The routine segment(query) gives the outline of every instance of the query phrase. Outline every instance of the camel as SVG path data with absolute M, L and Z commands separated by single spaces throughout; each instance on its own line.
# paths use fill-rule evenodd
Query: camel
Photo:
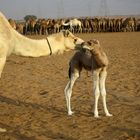
M 86 33 L 90 32 L 90 26 L 89 19 L 87 18 L 83 20 L 83 24 L 84 30 Z
M 133 32 L 135 31 L 135 18 L 130 17 L 128 23 L 129 30 Z
M 134 19 L 136 18 L 129 17 L 127 18 L 122 18 L 121 21 L 122 26 L 121 31 L 126 32 L 130 32 L 135 31 L 136 26 L 135 21 Z
M 47 37 L 48 38 L 38 40 L 30 39 L 22 35 L 12 28 L 6 18 L 1 12 L 0 14 L 0 77 L 3 70 L 4 64 L 5 66 L 6 59 L 9 55 L 13 53 L 14 54 L 27 57 L 35 57 L 46 56 L 52 54 L 60 53 L 61 54 L 65 51 L 75 49 L 76 46 L 82 42 L 83 42 L 83 40 L 75 36 L 69 31 L 62 31 L 59 33 L 54 34 Z
M 40 23 L 40 33 L 43 35 L 49 34 L 47 32 L 47 27 L 49 23 L 50 22 L 45 19 L 42 19 Z
M 116 20 L 116 31 L 119 32 L 121 31 L 121 19 L 119 18 L 117 19 Z
M 65 94 L 67 107 L 68 111 L 68 115 L 72 115 L 73 113 L 71 109 L 71 101 L 72 89 L 74 85 L 75 82 L 79 76 L 81 71 L 82 71 L 82 68 L 84 68 L 89 71 L 89 70 L 92 71 L 93 75 L 93 80 L 94 84 L 93 88 L 95 96 L 95 102 L 94 115 L 95 117 L 99 117 L 98 110 L 98 100 L 101 92 L 103 103 L 104 109 L 106 116 L 112 116 L 112 114 L 110 114 L 107 108 L 106 101 L 106 95 L 105 82 L 107 75 L 108 58 L 107 57 L 105 53 L 100 46 L 99 41 L 97 40 L 89 40 L 91 41 L 83 42 L 81 45 L 81 49 L 75 53 L 71 60 L 69 64 L 70 65 L 69 70 L 69 77 L 70 79 L 65 88 L 64 92 Z
M 64 28 L 63 23 L 64 23 L 63 19 L 57 19 L 56 21 L 55 19 L 54 28 L 54 32 L 57 33 L 61 31 L 62 29 L 63 28 L 64 30 L 63 26 Z
M 17 23 L 16 28 L 17 31 L 22 34 L 24 33 L 24 24 L 22 23 Z
M 12 19 L 11 18 L 8 20 L 11 26 L 16 30 L 16 22 Z
M 73 19 L 71 19 L 68 23 L 64 23 L 62 20 L 62 25 L 65 26 L 70 26 L 70 30 L 74 33 L 75 29 L 77 29 L 77 32 L 82 32 L 82 28 L 81 25 L 82 27 L 81 21 L 75 18 Z
M 29 25 L 30 33 L 33 34 L 34 34 L 34 28 L 36 23 L 36 19 L 29 19 Z

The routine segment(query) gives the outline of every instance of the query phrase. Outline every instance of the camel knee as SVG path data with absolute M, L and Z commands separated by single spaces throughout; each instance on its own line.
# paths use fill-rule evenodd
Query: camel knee
M 67 91 L 65 94 L 65 97 L 69 99 L 70 97 L 71 99 L 72 92 L 71 91 Z
M 106 96 L 106 91 L 104 90 L 102 90 L 101 93 L 102 96 Z
M 70 87 L 70 83 L 69 81 L 64 90 L 64 92 L 66 96 Z
M 98 98 L 100 97 L 100 91 L 95 91 L 95 97 Z
M 77 72 L 75 73 L 74 74 L 75 79 L 79 78 L 79 72 Z

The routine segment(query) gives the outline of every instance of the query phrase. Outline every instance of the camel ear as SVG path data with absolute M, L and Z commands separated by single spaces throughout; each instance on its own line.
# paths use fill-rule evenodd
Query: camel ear
M 68 37 L 69 33 L 69 31 L 67 30 L 63 30 L 63 33 L 64 37 Z
M 81 45 L 82 48 L 85 44 L 85 42 L 82 42 Z
M 95 39 L 91 40 L 95 43 L 93 44 L 97 44 L 100 45 L 99 40 Z
M 92 44 L 92 42 L 91 41 L 87 41 L 87 43 L 90 47 Z

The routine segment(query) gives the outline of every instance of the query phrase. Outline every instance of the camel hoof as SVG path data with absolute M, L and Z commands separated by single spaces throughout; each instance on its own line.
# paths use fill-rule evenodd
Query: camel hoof
M 75 113 L 71 111 L 67 113 L 69 114 L 68 115 L 70 116 Z
M 96 114 L 94 116 L 95 118 L 99 118 L 100 116 Z
M 105 115 L 107 116 L 108 117 L 114 116 L 113 115 L 109 113 Z

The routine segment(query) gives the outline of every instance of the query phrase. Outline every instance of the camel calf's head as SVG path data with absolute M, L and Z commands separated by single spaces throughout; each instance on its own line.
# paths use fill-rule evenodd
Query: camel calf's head
M 91 41 L 84 42 L 81 44 L 82 50 L 85 54 L 87 51 L 90 52 L 94 59 L 96 60 L 97 64 L 99 67 L 106 66 L 108 65 L 108 59 L 105 53 L 102 49 L 98 40 L 94 39 L 95 40 L 89 40 Z
M 64 38 L 64 44 L 66 47 L 66 49 L 70 50 L 71 49 L 75 49 L 79 44 L 80 46 L 82 42 L 85 42 L 80 38 L 78 37 L 73 34 L 68 30 L 64 30 L 63 32 Z
M 100 51 L 100 44 L 98 40 L 94 39 L 86 42 L 84 42 L 82 43 L 81 46 L 83 50 L 87 50 L 91 51 L 94 55 Z

